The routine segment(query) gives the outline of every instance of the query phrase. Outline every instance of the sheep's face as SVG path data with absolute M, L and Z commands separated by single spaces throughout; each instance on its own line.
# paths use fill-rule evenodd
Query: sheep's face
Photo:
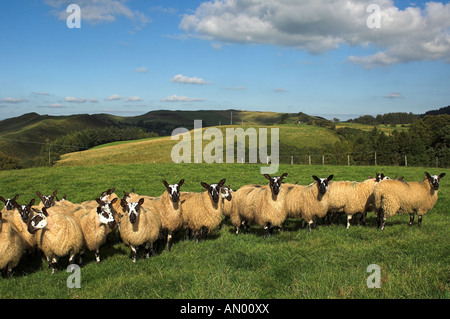
M 438 190 L 439 189 L 439 185 L 440 179 L 444 177 L 446 174 L 447 173 L 442 173 L 439 175 L 431 175 L 427 172 L 425 172 L 425 174 L 431 186 L 434 190 Z
M 42 229 L 46 227 L 48 223 L 48 214 L 45 207 L 41 211 L 34 209 L 35 213 L 31 219 L 29 223 L 27 228 L 29 233 L 34 234 L 37 230 Z
M 32 199 L 28 205 L 19 205 L 16 203 L 15 202 L 15 207 L 16 207 L 20 215 L 23 222 L 26 223 L 27 223 L 29 218 L 31 214 L 31 206 L 34 205 L 35 201 L 35 199 Z
M 320 194 L 325 194 L 328 188 L 328 184 L 330 180 L 335 176 L 333 175 L 331 175 L 326 178 L 319 178 L 315 175 L 312 175 L 313 179 L 316 180 Z
M 210 185 L 204 182 L 201 182 L 201 184 L 208 192 L 212 199 L 214 203 L 218 203 L 219 199 L 219 194 L 220 196 L 221 189 L 224 184 L 226 180 L 227 179 L 223 179 L 217 184 L 212 184 Z
M 18 199 L 19 195 L 20 194 L 16 194 L 14 198 L 10 199 L 5 199 L 1 196 L 0 195 L 0 199 L 3 203 L 4 202 L 6 210 L 9 211 L 14 209 L 15 208 L 16 200 Z
M 110 228 L 114 228 L 116 221 L 115 222 L 112 206 L 113 205 L 109 202 L 108 202 L 104 204 L 106 205 L 100 205 L 97 209 L 97 213 L 99 218 L 100 224 L 104 224 L 109 226 Z
M 226 200 L 231 201 L 232 197 L 231 191 L 232 191 L 230 187 L 231 186 L 223 186 L 221 189 L 221 197 L 224 199 L 228 199 Z
M 274 195 L 278 195 L 281 188 L 281 185 L 284 178 L 288 175 L 287 173 L 283 173 L 280 177 L 271 177 L 267 174 L 264 174 L 265 177 L 270 181 L 269 184 L 270 187 Z
M 38 191 L 36 192 L 37 196 L 41 199 L 42 202 L 44 207 L 48 208 L 54 205 L 55 204 L 54 199 L 56 196 L 58 191 L 56 190 L 51 194 L 53 195 L 44 196 Z
M 166 182 L 168 181 L 163 180 L 163 182 L 165 186 L 170 198 L 172 201 L 172 202 L 176 203 L 179 201 L 180 195 L 180 188 L 183 184 L 184 183 L 184 179 L 181 180 L 177 183 L 179 184 L 172 184 L 170 185 Z
M 128 203 L 124 200 L 123 199 L 121 205 L 125 208 L 129 218 L 130 223 L 135 224 L 139 216 L 141 206 L 144 202 L 144 198 L 141 198 L 137 203 L 135 202 Z

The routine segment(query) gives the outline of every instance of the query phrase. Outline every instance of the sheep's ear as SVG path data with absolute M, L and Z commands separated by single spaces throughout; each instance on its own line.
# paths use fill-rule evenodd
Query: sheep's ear
M 201 185 L 206 189 L 208 189 L 210 185 L 204 182 L 201 182 Z
M 218 184 L 219 187 L 222 187 L 226 181 L 226 179 L 222 179 Z
M 264 174 L 265 178 L 269 180 L 271 180 L 271 178 L 269 174 Z
M 111 204 L 114 204 L 118 199 L 118 197 L 115 197 L 111 202 Z
M 0 200 L 5 203 L 6 203 L 6 201 L 3 196 L 0 196 Z
M 169 188 L 169 185 L 166 180 L 162 180 L 163 183 L 166 188 Z
M 65 193 L 62 197 L 62 199 L 66 200 L 66 195 Z
M 134 186 L 130 191 L 130 193 L 135 193 Z
M 98 204 L 101 205 L 103 204 L 103 201 L 99 198 L 97 198 L 95 199 Z
M 446 174 L 447 173 L 441 173 L 438 177 L 439 179 L 443 178 Z
M 144 202 L 144 198 L 140 198 L 138 202 L 138 203 L 141 207 Z
M 127 208 L 127 202 L 124 198 L 122 199 L 121 200 L 121 206 L 125 208 L 126 206 Z
M 315 175 L 312 175 L 312 178 L 318 182 L 321 180 Z
M 107 190 L 107 194 L 110 195 L 115 192 L 115 187 Z
M 283 173 L 280 178 L 282 179 L 287 178 L 285 177 L 289 174 L 287 173 Z
M 14 198 L 12 199 L 15 201 L 18 199 L 19 195 L 20 194 L 16 194 Z
M 55 198 L 58 192 L 58 190 L 56 190 L 52 193 L 52 197 Z
M 184 179 L 182 179 L 178 182 L 178 186 L 181 187 L 183 185 L 184 181 Z
M 124 192 L 123 190 L 124 196 L 129 196 L 129 192 L 128 194 L 125 190 Z
M 333 180 L 334 175 L 332 174 L 328 176 L 327 180 L 330 181 L 332 178 Z
M 43 198 L 42 194 L 38 191 L 36 191 L 37 196 L 42 200 Z
M 30 208 L 33 204 L 34 206 L 35 201 L 34 197 L 30 202 L 29 204 Z
M 13 205 L 15 208 L 19 209 L 20 205 L 15 201 L 14 200 Z
M 431 180 L 431 177 L 429 173 L 427 172 L 425 172 L 425 176 L 430 180 Z

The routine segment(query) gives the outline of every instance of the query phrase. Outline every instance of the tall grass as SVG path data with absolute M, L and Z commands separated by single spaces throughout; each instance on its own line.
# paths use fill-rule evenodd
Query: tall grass
M 60 270 L 53 276 L 41 256 L 24 257 L 11 278 L 0 279 L 0 298 L 294 298 L 450 298 L 450 236 L 448 229 L 450 218 L 448 212 L 450 179 L 446 177 L 441 180 L 438 204 L 424 217 L 422 226 L 407 227 L 409 216 L 396 216 L 388 220 L 384 231 L 377 230 L 374 214 L 369 213 L 366 227 L 353 225 L 348 231 L 343 223 L 330 226 L 320 225 L 311 233 L 302 228 L 300 220 L 287 220 L 284 232 L 276 232 L 264 241 L 260 227 L 253 226 L 249 234 L 235 235 L 229 224 L 211 234 L 208 239 L 197 244 L 193 241 L 185 240 L 183 232 L 176 234 L 172 251 L 168 253 L 160 248 L 155 257 L 148 259 L 138 258 L 136 264 L 131 263 L 129 248 L 117 241 L 110 247 L 103 247 L 101 264 L 97 264 L 92 253 L 88 253 L 81 270 L 81 289 L 69 289 L 65 283 L 69 275 L 65 270 L 68 264 L 67 260 L 61 260 Z M 0 172 L 0 194 L 7 198 L 19 192 L 19 204 L 34 198 L 36 189 L 47 194 L 57 188 L 61 196 L 65 192 L 69 200 L 76 202 L 92 199 L 106 189 L 114 186 L 118 195 L 134 187 L 139 194 L 160 195 L 164 189 L 162 178 L 174 183 L 184 177 L 183 191 L 202 191 L 200 181 L 216 182 L 225 177 L 234 190 L 248 183 L 266 183 L 265 178 L 259 174 L 260 165 L 240 164 L 134 164 L 130 165 L 102 165 L 87 167 L 64 167 L 40 168 Z M 432 173 L 450 172 L 444 169 L 389 167 L 354 167 L 281 165 L 279 172 L 288 172 L 287 182 L 299 182 L 304 185 L 312 182 L 311 175 L 326 176 L 334 174 L 336 180 L 363 180 L 379 171 L 391 176 L 405 176 L 406 181 L 421 180 L 425 169 Z M 368 289 L 366 282 L 369 275 L 367 268 L 372 263 L 381 267 L 381 288 Z

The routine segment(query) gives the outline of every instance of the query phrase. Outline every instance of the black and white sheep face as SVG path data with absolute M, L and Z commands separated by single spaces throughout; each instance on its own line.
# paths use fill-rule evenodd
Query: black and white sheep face
M 35 213 L 31 219 L 29 223 L 27 228 L 29 233 L 34 234 L 37 230 L 42 229 L 46 227 L 48 223 L 48 214 L 45 207 L 43 207 L 42 211 L 33 208 L 33 209 Z
M 112 203 L 108 202 L 107 202 L 103 204 L 105 205 L 99 205 L 101 206 L 97 207 L 97 212 L 99 219 L 100 224 L 104 224 L 109 226 L 110 228 L 114 228 L 116 222 L 114 218 L 114 215 L 112 207 Z M 117 200 L 117 198 L 116 197 L 113 201 Z
M 439 185 L 440 179 L 444 177 L 446 174 L 447 173 L 442 173 L 439 175 L 431 175 L 427 172 L 425 172 L 425 174 L 431 186 L 434 190 L 438 190 L 439 189 Z
M 15 207 L 16 200 L 18 199 L 19 195 L 20 194 L 16 194 L 14 198 L 10 199 L 5 199 L 1 196 L 0 195 L 0 199 L 3 203 L 4 202 L 6 210 L 9 211 L 14 209 Z
M 226 200 L 231 201 L 232 197 L 231 191 L 233 190 L 229 187 L 231 186 L 223 186 L 221 189 L 221 197 L 224 199 L 228 199 Z
M 177 183 L 179 184 L 168 184 L 167 181 L 163 180 L 163 182 L 172 201 L 173 202 L 175 203 L 179 201 L 180 195 L 180 188 L 183 184 L 184 183 L 184 179 L 181 180 Z
M 57 194 L 58 190 L 55 190 L 52 194 L 52 195 L 43 196 L 39 191 L 36 192 L 37 196 L 41 199 L 42 202 L 44 207 L 48 208 L 54 205 L 55 204 L 54 200 Z
M 144 198 L 142 198 L 137 202 L 132 202 L 128 203 L 124 200 L 123 199 L 121 205 L 126 209 L 129 219 L 130 223 L 135 224 L 139 216 L 141 206 L 144 202 Z
M 28 205 L 20 205 L 15 202 L 15 206 L 19 213 L 23 222 L 26 223 L 27 223 L 29 218 L 31 214 L 31 206 L 34 205 L 35 201 L 35 199 L 32 199 Z
M 312 175 L 313 179 L 317 182 L 320 194 L 325 194 L 328 188 L 328 184 L 330 180 L 334 177 L 334 175 L 330 175 L 326 178 L 319 178 L 315 175 Z
M 288 175 L 287 173 L 283 173 L 280 177 L 270 177 L 270 175 L 268 174 L 264 174 L 265 178 L 269 180 L 270 182 L 269 184 L 273 194 L 276 195 L 278 195 L 281 188 L 281 185 L 284 178 Z
M 201 182 L 201 184 L 208 192 L 212 199 L 214 203 L 218 203 L 219 199 L 219 194 L 220 196 L 221 189 L 224 184 L 226 180 L 227 179 L 223 179 L 217 184 L 212 184 L 210 185 L 204 182 Z

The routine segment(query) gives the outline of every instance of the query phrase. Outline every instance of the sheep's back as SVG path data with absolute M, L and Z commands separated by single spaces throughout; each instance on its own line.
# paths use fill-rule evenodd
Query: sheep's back
M 21 258 L 25 251 L 26 245 L 25 241 L 22 238 L 14 229 L 10 223 L 6 220 L 2 220 L 0 225 L 1 229 L 0 234 L 0 269 L 4 269 L 8 267 L 13 268 L 17 266 Z

